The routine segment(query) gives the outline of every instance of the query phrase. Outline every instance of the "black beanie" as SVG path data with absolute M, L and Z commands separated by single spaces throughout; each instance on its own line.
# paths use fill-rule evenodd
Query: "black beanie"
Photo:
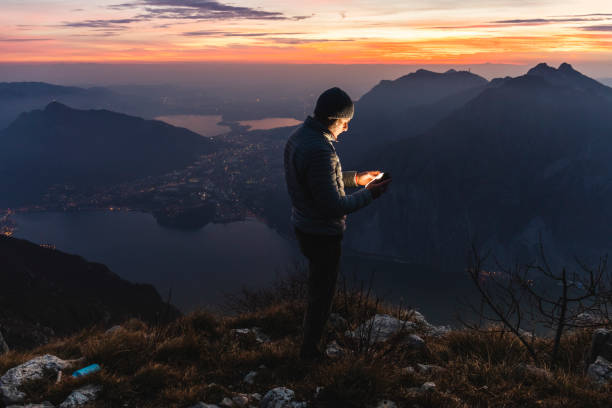
M 347 93 L 337 87 L 333 87 L 323 92 L 319 97 L 316 104 L 314 113 L 316 117 L 323 119 L 352 119 L 354 112 L 354 106 L 353 102 Z

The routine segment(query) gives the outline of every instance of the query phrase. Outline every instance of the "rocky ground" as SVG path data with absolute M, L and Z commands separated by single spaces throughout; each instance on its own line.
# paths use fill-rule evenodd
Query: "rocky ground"
M 285 288 L 285 292 L 241 299 L 233 305 L 242 311 L 228 317 L 200 311 L 163 325 L 149 325 L 134 319 L 106 330 L 92 328 L 26 352 L 6 351 L 0 357 L 0 390 L 6 405 L 14 407 L 134 407 L 225 408 L 248 407 L 273 408 L 324 407 L 606 407 L 612 407 L 612 331 L 605 329 L 573 331 L 562 342 L 562 359 L 554 367 L 543 361 L 533 361 L 520 343 L 511 335 L 492 328 L 484 331 L 458 330 L 432 325 L 418 312 L 380 304 L 358 293 L 341 293 L 336 298 L 325 339 L 325 356 L 316 362 L 303 362 L 298 357 L 303 303 L 302 294 Z M 73 371 L 96 363 L 102 368 L 88 375 L 74 378 Z M 552 342 L 545 338 L 534 338 L 535 347 L 545 356 Z

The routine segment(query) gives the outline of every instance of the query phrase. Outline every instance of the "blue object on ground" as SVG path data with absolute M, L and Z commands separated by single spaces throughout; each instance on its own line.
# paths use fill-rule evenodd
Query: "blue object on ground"
M 97 364 L 93 364 L 86 367 L 80 369 L 76 371 L 71 375 L 74 377 L 82 377 L 90 374 L 100 370 L 102 368 Z

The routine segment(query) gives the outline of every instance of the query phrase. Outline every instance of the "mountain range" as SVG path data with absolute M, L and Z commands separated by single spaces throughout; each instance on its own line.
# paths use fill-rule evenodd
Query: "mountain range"
M 481 92 L 421 134 L 384 146 L 375 153 L 362 155 L 360 169 L 380 168 L 392 174 L 394 181 L 386 196 L 364 210 L 351 215 L 346 240 L 349 246 L 364 251 L 399 256 L 427 264 L 443 263 L 445 259 L 451 264 L 462 265 L 471 242 L 493 249 L 498 257 L 507 261 L 532 259 L 541 240 L 549 256 L 569 261 L 575 256 L 593 259 L 608 252 L 612 245 L 608 226 L 612 220 L 612 89 L 583 75 L 565 63 L 556 68 L 541 63 L 521 77 L 492 80 Z
M 153 286 L 146 284 L 136 284 L 125 281 L 101 264 L 89 262 L 78 256 L 67 254 L 52 248 L 40 246 L 27 241 L 0 235 L 0 333 L 11 348 L 23 349 L 46 343 L 50 337 L 67 335 L 93 325 L 112 325 L 133 317 L 152 323 L 178 316 L 179 312 L 173 306 L 165 304 Z
M 348 132 L 340 137 L 337 149 L 342 160 L 343 166 L 354 167 L 363 155 L 397 140 L 413 137 L 427 130 L 441 119 L 480 93 L 488 84 L 487 80 L 470 72 L 450 70 L 442 74 L 421 69 L 413 73 L 401 77 L 393 81 L 383 80 L 356 102 L 354 119 L 350 122 Z
M 77 110 L 57 102 L 52 102 L 43 110 L 36 110 L 22 114 L 0 133 L 0 206 L 13 206 L 39 201 L 41 196 L 51 185 L 69 185 L 84 190 L 98 186 L 111 185 L 147 176 L 154 176 L 185 167 L 191 163 L 201 154 L 210 153 L 216 149 L 217 144 L 210 139 L 183 128 L 178 128 L 160 121 L 148 120 L 104 110 Z

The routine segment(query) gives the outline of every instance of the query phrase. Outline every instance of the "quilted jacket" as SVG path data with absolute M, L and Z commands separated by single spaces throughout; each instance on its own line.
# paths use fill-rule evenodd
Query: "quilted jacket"
M 344 187 L 357 187 L 355 171 L 342 171 L 340 161 L 332 144 L 333 136 L 321 123 L 312 117 L 308 117 L 303 124 L 291 134 L 286 144 L 284 152 L 284 162 L 285 176 L 288 190 L 292 203 L 292 213 L 291 218 L 292 224 L 302 232 L 313 234 L 330 235 L 342 235 L 346 227 L 345 223 L 346 215 L 368 205 L 373 200 L 370 191 L 364 188 L 350 195 L 345 194 Z

